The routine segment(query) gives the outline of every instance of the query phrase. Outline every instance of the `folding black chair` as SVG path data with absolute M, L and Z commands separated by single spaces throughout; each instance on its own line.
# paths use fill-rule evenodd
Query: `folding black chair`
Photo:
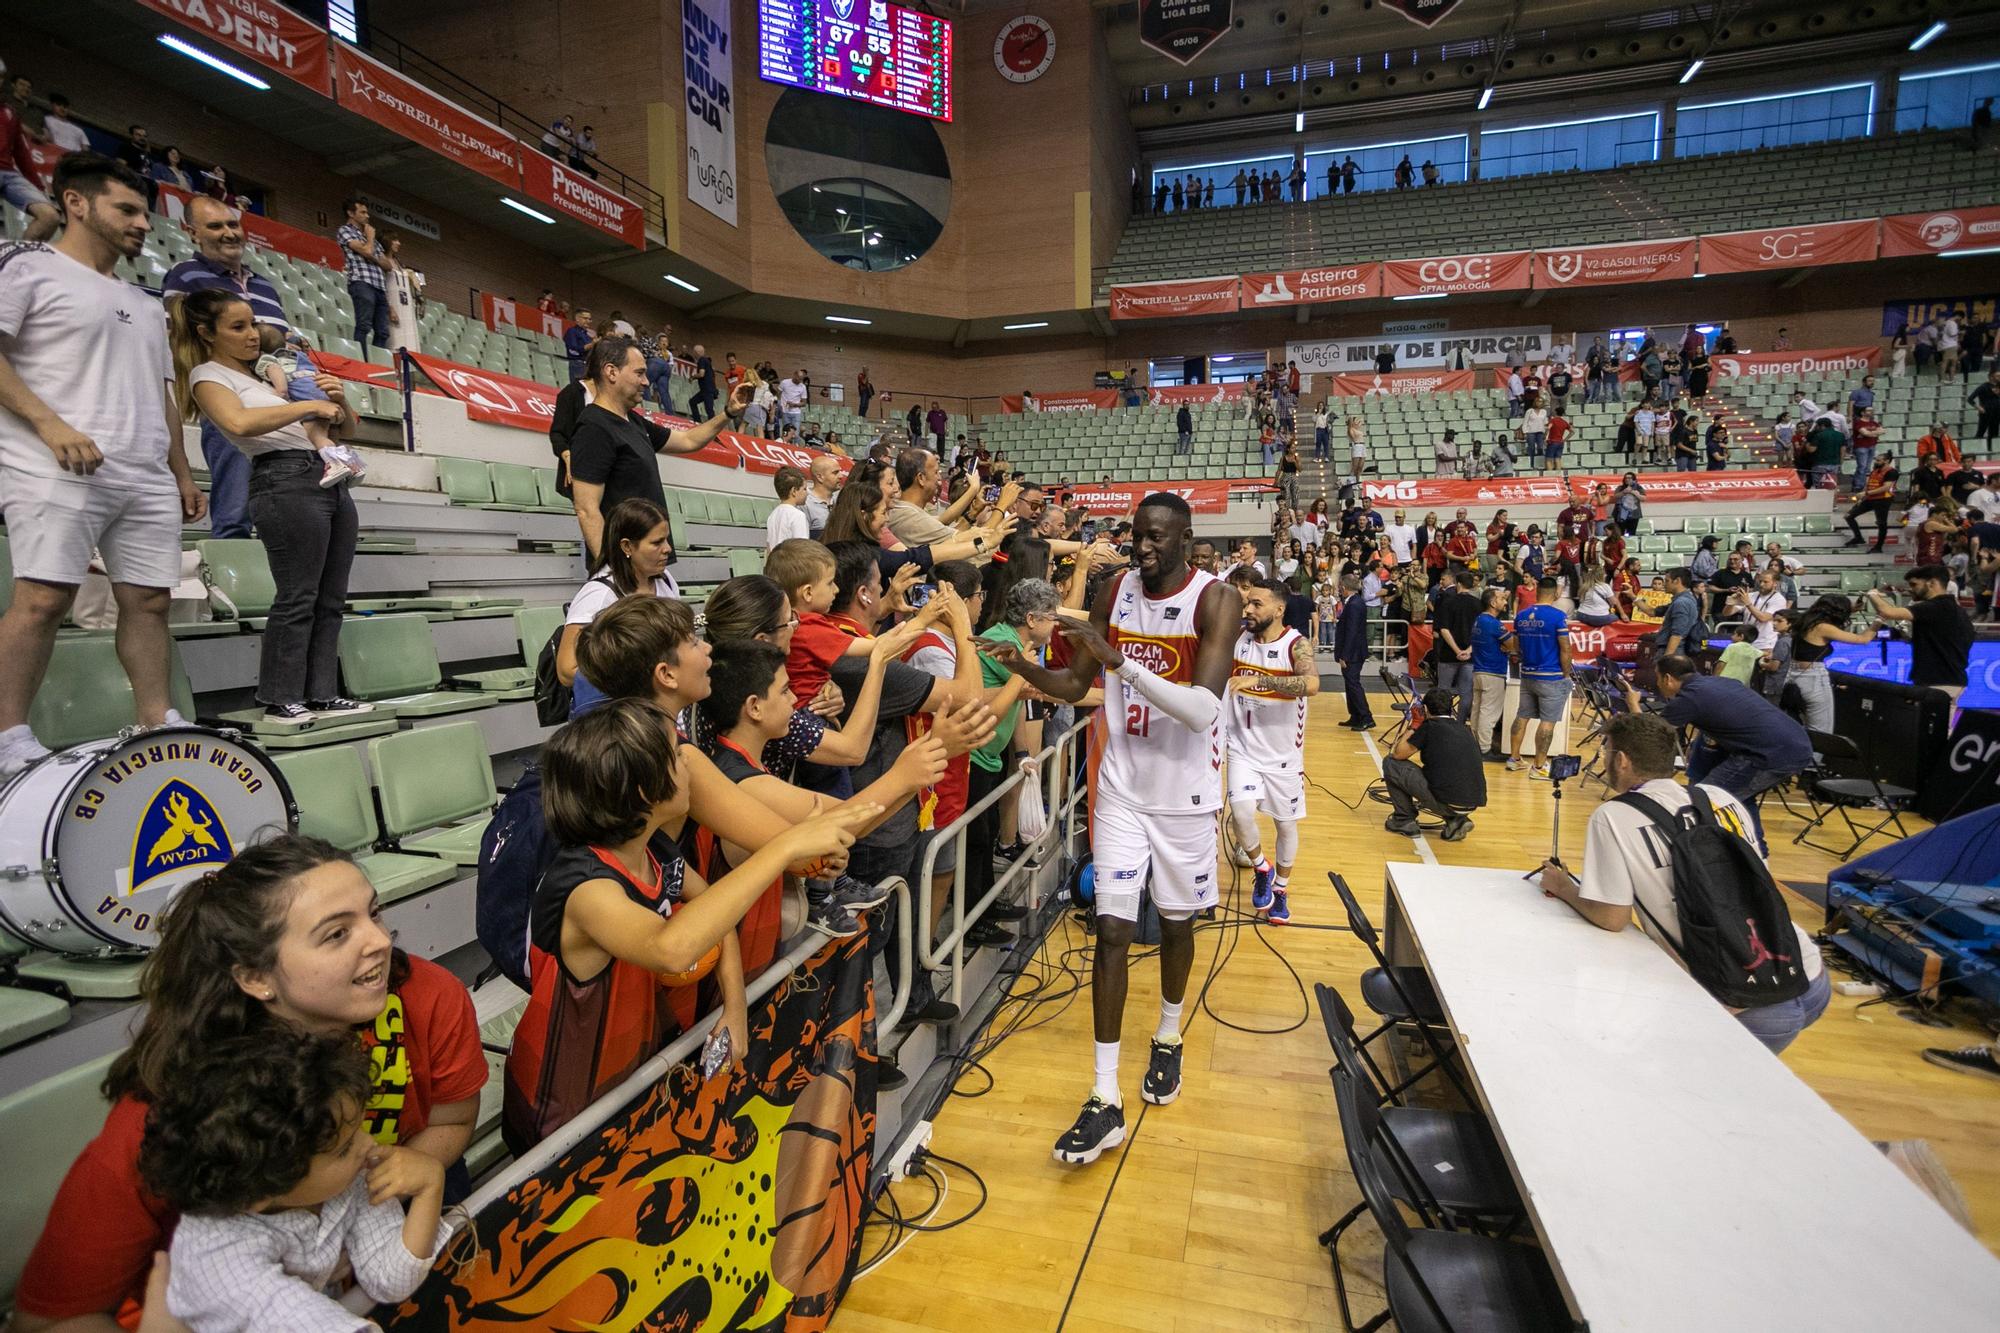
M 1575 1327 L 1544 1255 L 1534 1247 L 1492 1237 L 1442 1229 L 1413 1230 L 1403 1216 L 1389 1170 L 1370 1144 L 1380 1139 L 1367 1130 L 1364 1094 L 1353 1075 L 1336 1067 L 1331 1073 L 1350 1165 L 1365 1207 L 1376 1219 L 1384 1238 L 1385 1309 L 1362 1325 L 1354 1324 L 1337 1253 L 1332 1261 L 1343 1326 L 1351 1333 L 1372 1333 L 1393 1318 L 1398 1333 L 1554 1333 Z
M 1392 1087 L 1369 1055 L 1370 1066 L 1378 1086 L 1385 1088 L 1384 1099 L 1400 1105 L 1404 1092 L 1434 1070 L 1443 1073 L 1468 1107 L 1478 1103 L 1453 1066 L 1451 1052 L 1438 1030 L 1445 1027 L 1445 1018 L 1430 978 L 1420 967 L 1393 967 L 1382 950 L 1377 933 L 1342 877 L 1335 871 L 1328 875 L 1342 902 L 1353 934 L 1367 946 L 1379 965 L 1362 973 L 1359 984 L 1363 1001 L 1385 1021 L 1354 1043 L 1362 1053 L 1373 1041 L 1400 1024 L 1413 1024 L 1433 1058 Z
M 1870 838 L 1893 826 L 1898 837 L 1910 836 L 1900 820 L 1900 812 L 1914 803 L 1915 790 L 1882 781 L 1876 762 L 1850 739 L 1830 732 L 1808 731 L 1815 757 L 1815 767 L 1800 775 L 1800 785 L 1812 810 L 1810 819 L 1795 837 L 1793 842 L 1824 851 L 1844 860 Z M 1807 837 L 1838 812 L 1853 841 L 1842 850 L 1810 841 Z M 1860 810 L 1883 816 L 1865 828 L 1857 824 L 1851 812 Z
M 1408 714 L 1415 697 L 1415 683 L 1407 672 L 1397 672 L 1385 663 L 1379 669 L 1380 677 L 1390 693 L 1393 721 L 1380 738 L 1384 748 L 1393 748 L 1409 729 Z

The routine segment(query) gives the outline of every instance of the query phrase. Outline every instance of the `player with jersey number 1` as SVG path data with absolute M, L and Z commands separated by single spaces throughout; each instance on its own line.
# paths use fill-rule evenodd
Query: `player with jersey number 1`
M 1299 823 L 1305 816 L 1303 748 L 1309 697 L 1319 692 L 1319 677 L 1312 645 L 1282 621 L 1289 591 L 1283 583 L 1269 580 L 1253 584 L 1244 592 L 1244 630 L 1235 644 L 1231 677 L 1227 683 L 1227 780 L 1229 806 L 1242 849 L 1253 867 L 1252 907 L 1275 926 L 1289 923 L 1288 887 L 1299 844 Z M 1275 827 L 1275 866 L 1263 851 L 1257 820 L 1259 810 L 1271 817 Z
M 1156 492 L 1139 501 L 1131 531 L 1136 568 L 1108 581 L 1096 599 L 1089 626 L 1064 627 L 1076 650 L 1066 671 L 1048 671 L 1011 651 L 995 656 L 1045 694 L 1067 701 L 1079 700 L 1103 672 L 1105 696 L 1092 730 L 1093 787 L 1091 834 L 1095 879 L 1096 940 L 1092 979 L 1095 1056 L 1094 1086 L 1075 1122 L 1054 1144 L 1056 1160 L 1085 1165 L 1125 1140 L 1126 1129 L 1118 1072 L 1129 953 L 1148 877 L 1161 929 L 1161 1013 L 1141 1091 L 1145 1102 L 1163 1106 L 1177 1099 L 1181 1085 L 1180 1017 L 1194 958 L 1194 916 L 1217 905 L 1222 703 L 1242 614 L 1238 594 L 1213 575 L 1189 566 L 1191 510 L 1179 496 Z

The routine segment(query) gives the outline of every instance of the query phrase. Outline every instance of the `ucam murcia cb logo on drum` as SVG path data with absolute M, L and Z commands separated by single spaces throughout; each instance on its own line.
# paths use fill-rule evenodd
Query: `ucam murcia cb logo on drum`
M 135 835 L 129 871 L 131 892 L 135 892 L 158 875 L 195 866 L 224 863 L 234 854 L 227 826 L 201 790 L 176 777 L 160 787 L 149 803 Z

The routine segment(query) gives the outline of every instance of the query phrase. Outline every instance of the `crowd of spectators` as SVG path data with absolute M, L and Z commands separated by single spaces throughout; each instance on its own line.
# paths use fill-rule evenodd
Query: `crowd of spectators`
M 1232 175 L 1222 176 L 1212 170 L 1190 170 L 1175 174 L 1155 176 L 1150 194 L 1135 180 L 1132 200 L 1134 213 L 1161 215 L 1208 209 L 1305 202 L 1311 195 L 1310 178 L 1302 158 L 1294 158 L 1285 171 L 1258 163 L 1239 164 Z M 1386 174 L 1365 172 L 1351 155 L 1327 163 L 1321 197 L 1329 198 L 1366 189 L 1392 188 L 1398 191 L 1440 185 L 1445 177 L 1433 161 L 1427 159 L 1418 165 L 1406 154 L 1386 172 L 1387 180 L 1368 184 L 1367 177 Z M 1223 193 L 1220 205 L 1217 199 L 1218 180 Z

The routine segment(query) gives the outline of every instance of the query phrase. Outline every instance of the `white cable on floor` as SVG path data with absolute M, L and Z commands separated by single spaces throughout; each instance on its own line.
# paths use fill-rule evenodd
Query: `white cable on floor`
M 904 1233 L 887 1251 L 856 1271 L 850 1285 L 881 1267 L 896 1255 L 912 1239 L 921 1233 L 902 1221 L 891 1219 Z M 920 1218 L 914 1220 L 916 1227 L 928 1224 L 941 1210 L 948 1195 L 948 1180 L 943 1172 L 934 1169 L 927 1162 L 922 1171 L 937 1185 L 937 1198 L 929 1210 Z

